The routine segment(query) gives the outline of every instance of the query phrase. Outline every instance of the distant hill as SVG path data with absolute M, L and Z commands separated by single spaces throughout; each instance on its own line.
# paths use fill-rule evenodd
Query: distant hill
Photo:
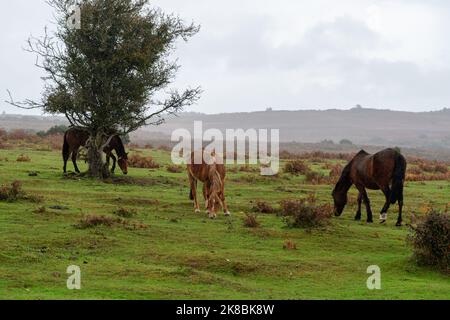
M 179 116 L 168 119 L 167 123 L 159 127 L 149 127 L 142 130 L 146 132 L 159 133 L 170 135 L 176 128 L 184 128 L 192 130 L 194 121 L 203 121 L 204 129 L 215 128 L 222 130 L 229 128 L 240 128 L 244 129 L 253 128 L 280 129 L 280 133 L 282 142 L 291 142 L 316 143 L 326 140 L 332 140 L 337 143 L 346 138 L 356 144 L 365 145 L 378 145 L 382 146 L 393 145 L 407 147 L 421 147 L 450 148 L 450 109 L 446 109 L 436 112 L 426 112 L 418 113 L 356 108 L 348 111 L 335 110 L 319 111 L 275 111 L 244 113 L 237 113 L 210 115 L 191 113 L 184 113 Z
M 331 140 L 337 143 L 343 139 L 347 139 L 358 145 L 371 145 L 450 149 L 450 109 L 433 112 L 422 112 L 418 113 L 358 108 L 348 110 L 304 111 L 274 111 L 243 113 L 215 114 L 211 115 L 195 113 L 183 113 L 176 117 L 172 116 L 167 119 L 166 124 L 156 127 L 147 127 L 137 132 L 134 136 L 141 139 L 151 137 L 168 137 L 175 129 L 182 128 L 193 130 L 193 121 L 203 121 L 204 129 L 215 128 L 222 130 L 237 128 L 247 129 L 251 128 L 280 129 L 280 133 L 282 142 L 318 143 L 324 140 Z M 38 131 L 47 129 L 54 125 L 67 124 L 64 118 L 58 117 L 49 117 L 0 115 L 0 128 L 10 129 L 21 128 Z

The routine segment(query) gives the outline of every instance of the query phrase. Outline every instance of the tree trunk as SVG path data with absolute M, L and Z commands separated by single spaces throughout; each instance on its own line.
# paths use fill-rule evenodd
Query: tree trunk
M 90 137 L 88 141 L 86 146 L 88 150 L 87 157 L 89 168 L 88 174 L 92 177 L 102 179 L 110 178 L 110 172 L 105 160 L 105 156 L 103 150 L 106 142 L 104 134 L 97 134 Z

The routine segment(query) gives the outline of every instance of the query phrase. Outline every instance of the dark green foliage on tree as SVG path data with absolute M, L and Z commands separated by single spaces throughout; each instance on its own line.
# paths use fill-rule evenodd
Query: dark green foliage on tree
M 170 87 L 179 67 L 170 57 L 178 40 L 186 41 L 198 32 L 199 28 L 192 24 L 187 25 L 177 16 L 165 14 L 159 10 L 151 8 L 148 0 L 84 0 L 78 1 L 81 12 L 81 29 L 71 28 L 67 22 L 72 13 L 70 7 L 71 1 L 63 0 L 49 0 L 50 5 L 55 9 L 56 23 L 57 28 L 54 34 L 47 34 L 42 38 L 29 38 L 29 51 L 38 55 L 37 65 L 46 72 L 45 91 L 40 102 L 28 100 L 21 104 L 10 101 L 16 105 L 31 108 L 41 108 L 44 112 L 52 114 L 64 114 L 72 126 L 82 127 L 90 133 L 91 138 L 88 142 L 90 171 L 93 176 L 107 176 L 101 150 L 112 134 L 126 134 L 132 132 L 145 125 L 157 125 L 163 123 L 165 115 L 178 112 L 184 107 L 196 102 L 200 94 L 199 88 L 185 90 L 180 92 Z

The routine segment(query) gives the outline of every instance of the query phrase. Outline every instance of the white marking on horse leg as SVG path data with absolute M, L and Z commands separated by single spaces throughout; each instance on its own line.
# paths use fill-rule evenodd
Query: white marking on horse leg
M 231 213 L 228 211 L 227 211 L 223 214 L 227 217 L 231 216 Z

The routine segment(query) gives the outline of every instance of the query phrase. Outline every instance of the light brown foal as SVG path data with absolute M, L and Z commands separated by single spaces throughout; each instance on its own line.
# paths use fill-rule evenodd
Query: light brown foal
M 228 209 L 225 198 L 225 184 L 226 170 L 225 165 L 217 163 L 216 156 L 213 152 L 212 156 L 212 164 L 207 164 L 204 157 L 202 157 L 202 164 L 195 164 L 195 153 L 192 153 L 191 158 L 191 164 L 187 165 L 191 191 L 190 194 L 190 199 L 194 200 L 195 212 L 199 214 L 200 208 L 197 196 L 197 187 L 198 181 L 203 182 L 203 193 L 206 203 L 206 209 L 209 216 L 212 219 L 216 218 L 219 205 L 223 208 L 225 216 L 229 216 L 231 215 Z

